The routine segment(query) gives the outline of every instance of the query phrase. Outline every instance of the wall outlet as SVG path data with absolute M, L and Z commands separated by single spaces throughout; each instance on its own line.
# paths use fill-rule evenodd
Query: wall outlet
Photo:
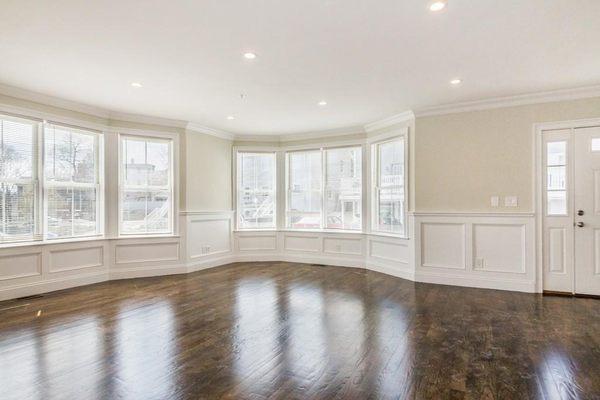
M 201 250 L 202 254 L 206 254 L 210 253 L 211 246 L 207 245 L 203 245 L 205 246 L 202 246 Z
M 499 207 L 499 196 L 491 196 L 490 203 L 491 203 L 491 207 Z
M 504 203 L 505 207 L 517 207 L 518 205 L 518 197 L 516 196 L 506 196 L 504 199 Z
M 485 262 L 484 258 L 476 258 L 475 261 L 475 267 L 478 268 L 484 268 L 485 264 Z

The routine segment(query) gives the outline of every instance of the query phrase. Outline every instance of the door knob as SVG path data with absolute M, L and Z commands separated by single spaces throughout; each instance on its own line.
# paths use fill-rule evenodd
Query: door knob
M 582 210 L 578 210 L 577 213 L 578 216 L 582 216 L 584 215 L 584 211 Z
M 577 222 L 577 227 L 584 227 L 585 223 L 584 225 L 584 222 Z

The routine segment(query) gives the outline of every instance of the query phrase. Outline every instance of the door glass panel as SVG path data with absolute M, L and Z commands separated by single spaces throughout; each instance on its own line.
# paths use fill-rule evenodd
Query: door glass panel
M 547 143 L 547 166 L 558 166 L 566 164 L 566 141 L 561 141 L 559 142 L 551 142 Z
M 566 166 L 554 166 L 547 168 L 547 190 L 566 190 Z
M 546 197 L 547 201 L 546 207 L 547 215 L 567 215 L 567 174 L 566 163 L 567 145 L 566 141 L 547 142 L 546 165 L 546 189 L 547 193 Z

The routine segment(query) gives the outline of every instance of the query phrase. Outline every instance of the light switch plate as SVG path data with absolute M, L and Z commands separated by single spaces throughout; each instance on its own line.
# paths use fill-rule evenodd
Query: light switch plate
M 491 196 L 490 203 L 491 201 L 491 207 L 499 207 L 499 196 Z
M 517 207 L 518 205 L 518 197 L 516 196 L 506 196 L 504 200 L 504 203 L 505 207 Z

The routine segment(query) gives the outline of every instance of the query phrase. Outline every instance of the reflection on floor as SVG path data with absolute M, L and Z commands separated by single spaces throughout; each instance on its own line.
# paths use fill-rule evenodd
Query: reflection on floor
M 49 294 L 41 298 L 0 303 L 0 399 L 212 399 L 217 398 L 262 399 L 405 399 L 519 399 L 600 398 L 600 300 L 566 298 L 413 283 L 377 273 L 354 269 L 285 263 L 240 263 L 187 275 L 110 282 Z

